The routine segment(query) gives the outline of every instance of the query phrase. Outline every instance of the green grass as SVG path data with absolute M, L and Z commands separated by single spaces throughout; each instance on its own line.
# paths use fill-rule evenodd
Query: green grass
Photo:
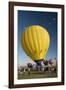
M 50 78 L 57 77 L 57 73 L 53 72 L 50 72 L 46 71 L 48 72 L 35 71 L 31 71 L 30 75 L 27 73 L 29 72 L 27 72 L 20 74 L 18 72 L 18 79 L 27 79 L 40 78 Z

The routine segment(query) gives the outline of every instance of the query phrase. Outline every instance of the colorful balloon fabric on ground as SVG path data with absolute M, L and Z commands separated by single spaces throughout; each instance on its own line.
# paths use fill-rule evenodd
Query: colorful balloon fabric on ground
M 34 26 L 30 26 L 26 28 L 25 29 L 22 33 L 21 38 L 21 44 L 26 54 L 34 60 L 38 61 L 42 59 L 46 60 L 45 59 L 50 43 L 50 36 L 48 32 L 44 27 L 37 25 L 32 25 Z

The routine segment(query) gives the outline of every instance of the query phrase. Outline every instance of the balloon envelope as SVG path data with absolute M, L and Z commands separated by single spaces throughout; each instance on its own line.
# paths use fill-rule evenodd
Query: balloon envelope
M 47 53 L 50 43 L 50 37 L 48 32 L 45 28 L 38 25 L 32 25 L 34 26 L 30 26 L 25 29 L 26 30 L 22 32 L 21 37 L 21 44 L 26 54 L 33 59 L 33 60 L 38 61 L 42 59 L 45 59 Z

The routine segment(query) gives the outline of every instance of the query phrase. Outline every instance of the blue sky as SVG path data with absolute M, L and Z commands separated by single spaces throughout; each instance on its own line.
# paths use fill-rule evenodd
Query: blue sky
M 21 41 L 20 43 L 21 35 L 22 31 L 24 31 L 25 27 L 33 25 L 40 25 L 46 28 L 48 31 L 50 35 L 50 45 L 46 58 L 48 60 L 51 58 L 57 58 L 57 13 L 55 12 L 46 12 L 32 11 L 28 11 L 18 10 L 18 64 L 24 64 L 28 62 L 32 62 L 32 60 L 30 60 L 30 58 L 26 55 L 21 46 Z

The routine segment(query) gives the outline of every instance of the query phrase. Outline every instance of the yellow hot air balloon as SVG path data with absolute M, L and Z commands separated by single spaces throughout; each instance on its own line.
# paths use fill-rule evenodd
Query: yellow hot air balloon
M 37 25 L 33 25 L 28 27 L 22 32 L 21 37 L 21 44 L 26 54 L 30 57 L 35 61 L 39 61 L 43 59 L 45 60 L 46 55 L 50 44 L 50 37 L 48 32 L 44 27 Z

